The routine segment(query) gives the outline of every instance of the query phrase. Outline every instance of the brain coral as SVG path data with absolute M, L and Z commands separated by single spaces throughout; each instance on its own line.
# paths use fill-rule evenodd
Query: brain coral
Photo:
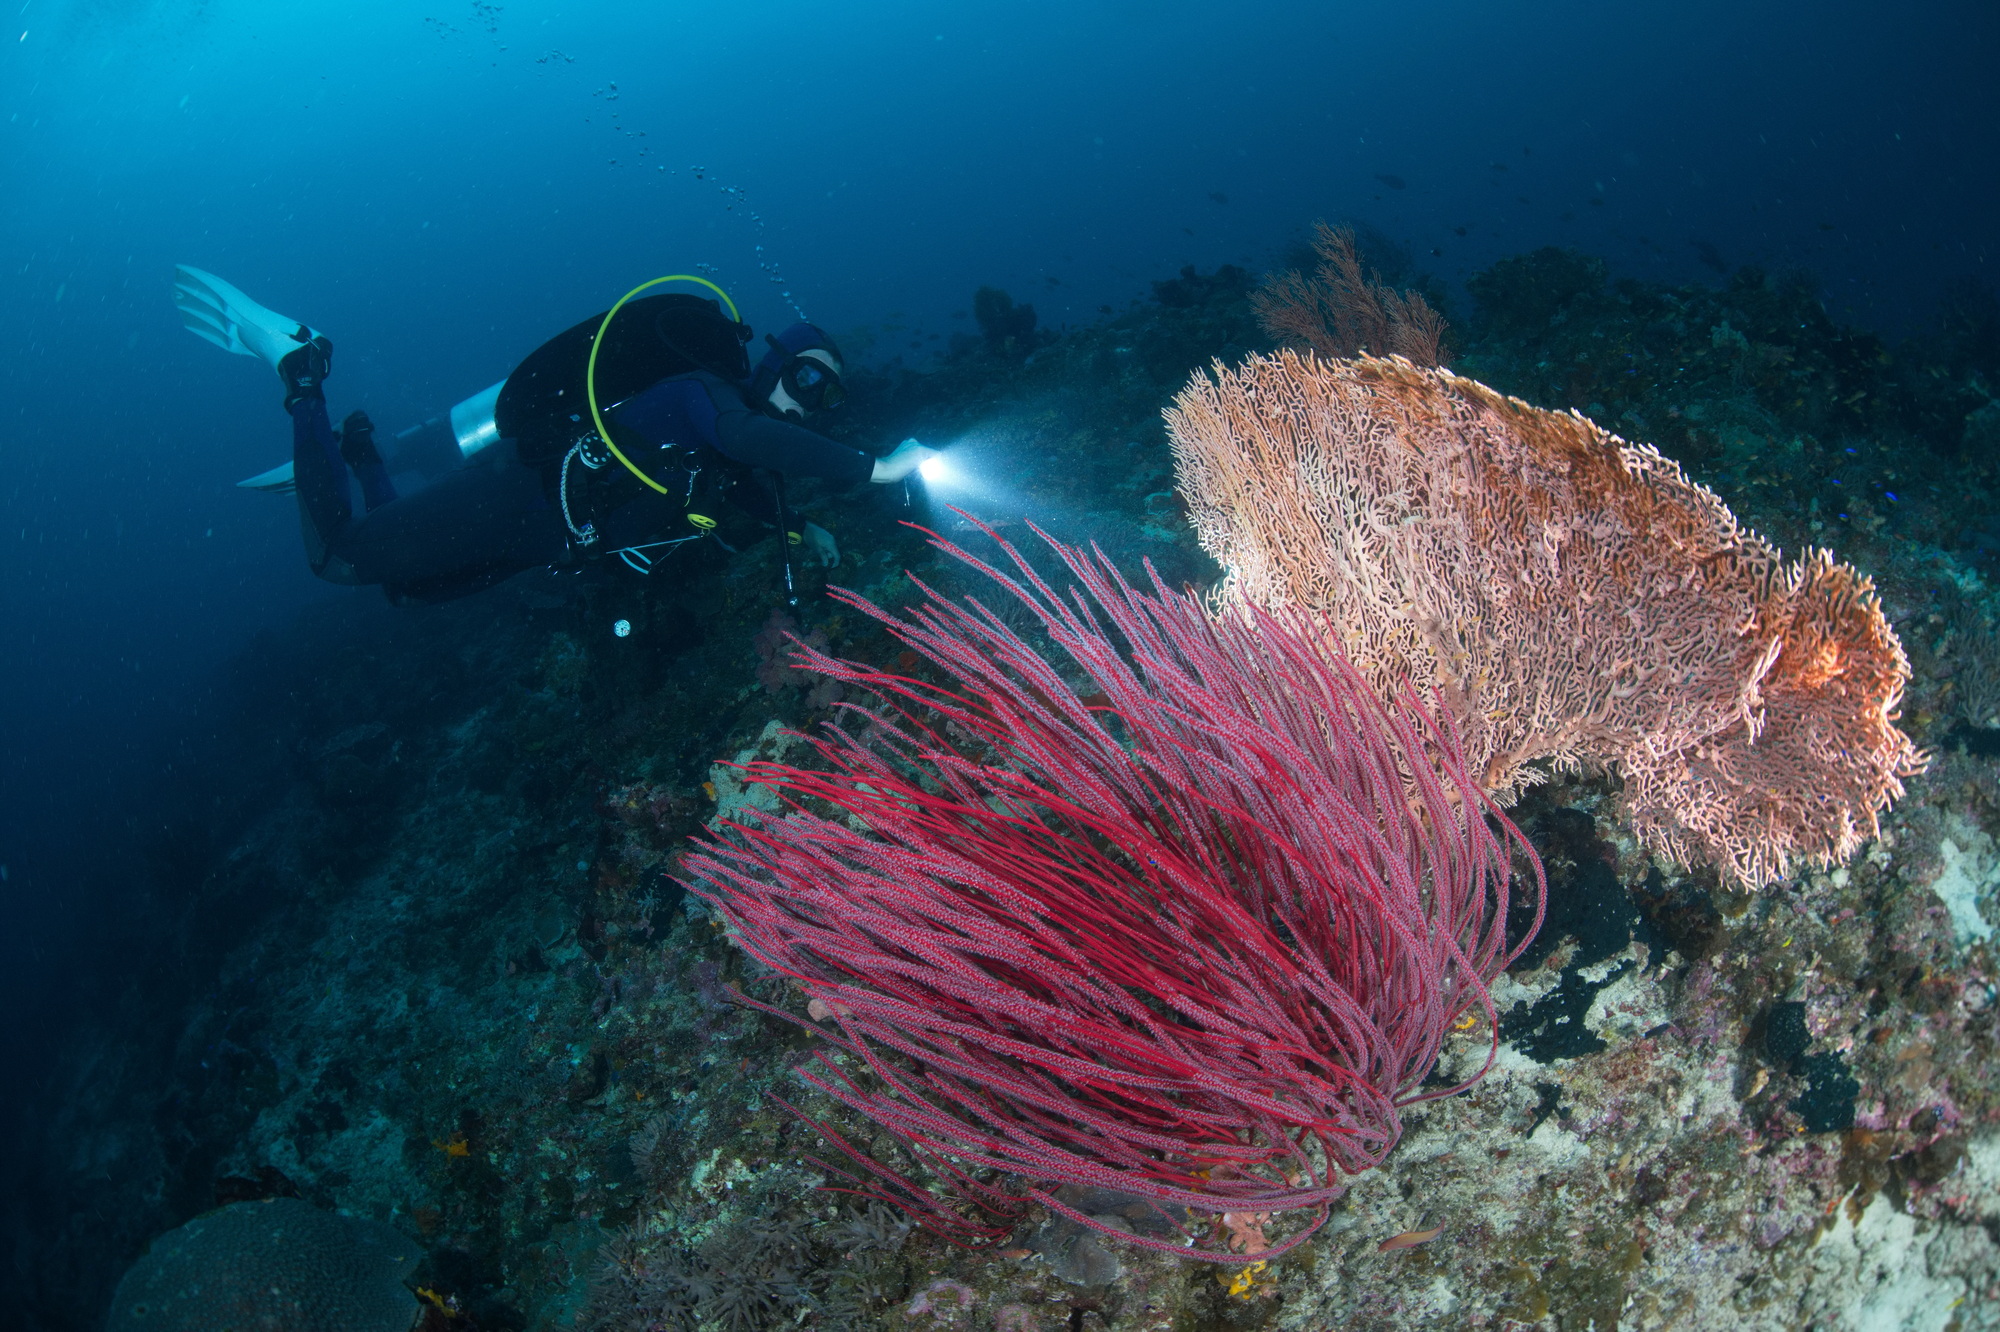
M 236 1203 L 201 1216 L 156 1238 L 118 1285 L 105 1332 L 411 1332 L 423 1309 L 402 1282 L 415 1269 L 420 1248 L 385 1225 L 323 1211 L 295 1199 Z

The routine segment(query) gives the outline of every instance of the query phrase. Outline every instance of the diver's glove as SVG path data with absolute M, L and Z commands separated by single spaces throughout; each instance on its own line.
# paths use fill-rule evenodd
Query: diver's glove
M 802 544 L 806 553 L 822 567 L 831 568 L 838 566 L 842 557 L 834 537 L 826 530 L 811 522 L 805 522 L 801 531 Z
M 313 398 L 324 399 L 322 382 L 330 371 L 331 342 L 321 334 L 283 356 L 277 363 L 277 371 L 287 388 L 283 406 L 288 413 L 297 402 Z
M 888 455 L 875 460 L 870 480 L 874 483 L 890 483 L 902 481 L 929 459 L 937 456 L 941 451 L 921 445 L 915 438 L 908 438 Z

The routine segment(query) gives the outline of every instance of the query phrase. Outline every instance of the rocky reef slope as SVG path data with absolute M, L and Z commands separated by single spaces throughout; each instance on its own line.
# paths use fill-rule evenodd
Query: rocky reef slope
M 456 605 L 410 611 L 345 597 L 259 645 L 239 667 L 238 713 L 210 769 L 235 775 L 174 814 L 204 830 L 146 927 L 151 945 L 125 1020 L 78 1035 L 44 1121 L 34 1241 L 16 1240 L 37 1328 L 92 1328 L 113 1281 L 147 1238 L 229 1198 L 286 1194 L 388 1223 L 422 1243 L 433 1325 L 480 1329 L 845 1327 L 1007 1329 L 2000 1327 L 2000 1094 L 1993 930 L 2000 922 L 2000 655 L 1993 576 L 1996 332 L 1990 310 L 1963 302 L 1930 342 L 1896 349 L 1829 321 L 1808 287 L 1745 271 L 1720 290 L 1613 283 L 1586 257 L 1548 250 L 1494 268 L 1456 334 L 1456 370 L 1663 448 L 1779 545 L 1826 544 L 1873 575 L 1916 669 L 1903 724 L 1937 759 L 1854 862 L 1750 896 L 1649 856 L 1615 820 L 1605 778 L 1538 786 L 1516 810 L 1552 874 L 1551 916 L 1537 945 L 1500 987 L 1507 1042 L 1498 1068 L 1472 1092 L 1422 1108 L 1386 1167 L 1358 1178 L 1324 1235 L 1267 1267 L 1223 1270 L 1128 1252 L 1068 1223 L 1035 1217 L 995 1253 L 967 1254 L 817 1185 L 813 1135 L 769 1102 L 807 1038 L 728 1002 L 729 984 L 763 984 L 672 879 L 686 837 L 719 812 L 759 799 L 715 760 L 788 753 L 787 730 L 827 718 L 839 688 L 786 665 L 785 633 L 864 661 L 894 660 L 889 640 L 817 594 L 829 578 L 889 605 L 908 595 L 907 572 L 951 582 L 903 520 L 960 521 L 883 494 L 798 496 L 846 552 L 787 609 L 773 542 L 727 559 L 694 551 L 645 578 L 533 575 Z M 861 377 L 842 434 L 877 445 L 911 434 L 955 446 L 983 481 L 964 501 L 983 515 L 1099 542 L 1129 568 L 1150 557 L 1170 581 L 1213 581 L 1176 498 L 1158 410 L 1197 365 L 1263 347 L 1241 273 L 1186 272 L 1128 310 L 1058 337 L 1011 324 L 927 372 Z M 1116 1213 L 1118 1198 L 1076 1197 L 1083 1211 Z M 1484 1058 L 1469 1036 L 1448 1066 Z

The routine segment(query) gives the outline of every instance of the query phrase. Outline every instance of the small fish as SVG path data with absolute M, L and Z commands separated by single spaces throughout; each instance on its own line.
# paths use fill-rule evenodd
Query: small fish
M 1377 1251 L 1384 1253 L 1413 1247 L 1425 1244 L 1435 1239 L 1442 1233 L 1442 1225 L 1428 1229 L 1407 1231 L 1381 1241 Z
M 1378 173 L 1374 178 L 1393 190 L 1404 190 L 1407 186 L 1407 182 L 1398 175 Z

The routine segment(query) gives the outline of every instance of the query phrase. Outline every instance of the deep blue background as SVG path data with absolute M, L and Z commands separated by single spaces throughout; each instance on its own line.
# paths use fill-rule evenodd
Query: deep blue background
M 800 309 L 881 358 L 908 351 L 909 332 L 949 332 L 981 282 L 1035 302 L 1046 323 L 1085 322 L 1185 263 L 1270 262 L 1317 216 L 1372 223 L 1450 283 L 1501 257 L 1552 242 L 1593 251 L 1640 278 L 1717 281 L 1696 243 L 1727 261 L 1815 271 L 1836 314 L 1894 333 L 1920 325 L 1948 280 L 1994 276 L 2000 49 L 1989 4 L 1671 3 L 1016 3 L 1003 5 L 554 3 L 27 0 L 0 35 L 0 683 L 0 1020 L 16 1035 L 61 1035 L 61 1024 L 20 1015 L 64 1012 L 153 796 L 188 778 L 168 757 L 220 711 L 215 670 L 259 628 L 282 629 L 307 599 L 343 595 L 306 574 L 290 504 L 231 488 L 286 456 L 286 424 L 270 372 L 185 335 L 167 298 L 175 261 L 207 267 L 335 339 L 334 415 L 360 404 L 392 429 L 491 383 L 536 343 L 648 277 L 709 263 L 764 330 Z

